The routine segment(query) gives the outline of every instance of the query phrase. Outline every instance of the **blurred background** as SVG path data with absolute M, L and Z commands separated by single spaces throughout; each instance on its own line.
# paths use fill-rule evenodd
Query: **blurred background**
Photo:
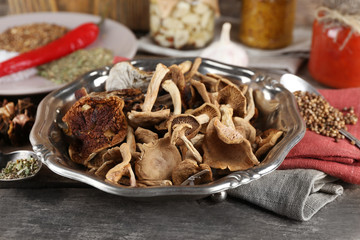
M 108 12 L 108 16 L 124 24 L 134 31 L 148 31 L 148 17 L 149 13 L 148 8 L 149 4 L 149 0 L 75 0 L 77 1 L 69 0 L 0 0 L 0 15 L 25 13 L 25 12 L 48 11 L 67 11 L 89 13 L 98 15 L 104 10 L 108 3 L 112 7 Z M 298 0 L 297 3 L 296 17 L 295 24 L 298 26 L 311 25 L 314 18 L 314 9 L 322 0 Z M 219 0 L 221 14 L 225 16 L 237 18 L 240 14 L 241 0 Z

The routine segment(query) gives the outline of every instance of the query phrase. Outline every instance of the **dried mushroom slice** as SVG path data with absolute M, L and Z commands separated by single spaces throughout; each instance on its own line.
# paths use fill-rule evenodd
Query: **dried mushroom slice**
M 199 152 L 202 157 L 203 154 L 202 149 L 202 145 L 204 137 L 204 134 L 198 133 L 196 136 L 191 139 L 190 140 L 194 148 Z M 188 159 L 194 159 L 194 154 L 190 151 L 186 145 L 180 145 L 179 147 L 182 157 L 183 160 Z
M 114 65 L 111 69 L 109 73 L 109 77 L 106 81 L 105 86 L 106 91 L 110 91 L 122 89 L 135 88 L 143 88 L 150 80 L 152 76 L 152 73 L 146 72 L 134 67 L 131 63 L 127 62 L 121 62 Z
M 234 117 L 233 120 L 236 130 L 244 135 L 246 139 L 250 141 L 251 145 L 252 144 L 255 142 L 256 138 L 256 130 L 251 123 L 243 118 L 238 117 Z
M 120 98 L 115 96 L 99 95 L 101 96 L 86 96 L 75 102 L 62 119 L 67 126 L 65 133 L 69 136 L 71 136 L 74 141 L 71 142 L 69 149 L 70 156 L 73 161 L 80 164 L 86 165 L 89 160 L 102 150 L 113 146 L 123 141 L 126 136 L 127 130 L 127 124 L 125 116 L 122 110 L 125 102 Z
M 171 180 L 171 174 L 176 165 L 181 161 L 181 156 L 176 146 L 170 143 L 170 138 L 162 138 L 150 143 L 146 144 L 140 144 L 139 146 L 141 153 L 140 157 L 135 163 L 135 169 L 136 175 L 139 180 Z
M 229 85 L 219 91 L 218 94 L 218 98 L 217 100 L 219 104 L 229 105 L 233 110 L 234 116 L 244 117 L 246 114 L 246 106 L 247 108 L 246 98 L 239 88 L 232 85 Z
M 269 129 L 265 131 L 264 131 L 262 135 L 261 136 L 261 140 L 255 153 L 255 155 L 259 158 L 268 152 L 277 142 L 282 135 L 283 133 L 284 132 L 279 130 L 273 129 Z
M 157 97 L 160 86 L 163 80 L 169 71 L 169 70 L 166 66 L 162 64 L 158 64 L 149 84 L 143 105 L 142 106 L 142 112 L 132 111 L 127 114 L 130 123 L 135 127 L 140 126 L 145 127 L 152 126 L 161 122 L 168 118 L 170 115 L 170 109 L 159 110 L 155 112 L 151 112 Z
M 219 109 L 213 104 L 209 103 L 204 103 L 204 104 L 197 108 L 190 111 L 189 110 L 189 114 L 190 114 L 196 117 L 196 118 L 202 126 L 201 131 L 202 132 L 204 133 L 208 124 L 212 118 L 221 116 Z
M 109 170 L 113 168 L 116 164 L 114 161 L 110 160 L 105 162 L 97 169 L 96 170 L 94 174 L 102 178 L 105 178 L 107 173 L 108 173 Z
M 251 88 L 249 88 L 246 93 L 245 96 L 247 100 L 247 104 L 246 113 L 244 117 L 244 118 L 246 121 L 250 121 L 255 115 L 255 104 L 253 94 L 253 89 Z
M 136 181 L 135 176 L 132 170 L 130 162 L 132 157 L 130 149 L 127 143 L 123 143 L 118 149 L 120 153 L 122 158 L 122 162 L 118 164 L 109 170 L 106 174 L 106 180 L 112 183 L 117 184 L 118 184 L 123 177 L 126 176 L 130 179 L 130 186 L 135 187 L 136 185 Z
M 201 126 L 198 120 L 193 115 L 187 114 L 179 114 L 181 115 L 173 116 L 168 122 L 168 131 L 171 136 L 175 127 L 181 125 L 186 124 L 190 125 L 188 129 L 186 130 L 185 135 L 188 138 L 186 139 L 190 139 L 196 136 L 196 135 L 199 131 Z M 180 145 L 182 144 L 182 140 L 178 139 L 175 142 L 175 144 Z
M 186 84 L 184 74 L 181 68 L 177 65 L 172 65 L 169 67 L 171 78 L 177 86 L 181 94 L 182 93 L 183 93 Z M 191 65 L 190 66 L 191 68 Z
M 169 69 L 164 65 L 160 63 L 157 66 L 155 71 L 152 77 L 148 87 L 143 106 L 142 107 L 143 112 L 150 112 L 156 100 L 159 90 L 161 84 L 164 78 L 169 71 Z
M 186 75 L 185 80 L 186 78 L 186 82 L 190 81 L 196 73 L 197 73 L 200 66 L 202 62 L 202 59 L 198 57 L 198 58 L 195 59 L 192 65 L 190 70 Z
M 189 139 L 190 139 L 196 136 L 196 135 L 200 130 L 201 126 L 200 124 L 194 116 L 186 114 L 182 114 L 174 117 L 169 121 L 168 128 L 168 132 L 171 137 L 171 143 L 175 145 L 182 145 L 184 144 L 193 155 L 198 162 L 202 162 L 202 158 L 200 154 L 197 150 L 193 145 Z
M 181 97 L 180 92 L 178 88 L 175 83 L 171 80 L 166 80 L 161 84 L 162 88 L 170 94 L 172 99 L 174 111 L 173 109 L 173 115 L 176 115 L 181 114 L 182 103 L 181 102 Z
M 132 127 L 128 125 L 126 140 L 126 142 L 128 145 L 131 153 L 134 154 L 132 153 L 136 152 L 136 142 L 135 135 L 134 131 Z
M 214 92 L 218 92 L 219 88 L 219 86 L 218 88 L 220 82 L 219 80 L 208 75 L 206 75 L 202 74 L 198 72 L 194 75 L 200 79 L 200 83 L 201 81 L 205 86 L 208 92 L 212 93 Z
M 201 97 L 204 103 L 211 103 L 211 101 L 209 95 L 205 86 L 203 83 L 197 80 L 191 79 L 190 82 L 191 86 L 193 86 Z
M 236 88 L 237 88 L 243 92 L 238 85 L 235 84 L 231 81 L 230 80 L 223 77 L 219 75 L 212 73 L 208 73 L 207 76 L 210 77 L 211 77 L 218 80 L 217 89 L 217 91 L 219 91 L 224 88 L 228 86 L 232 86 Z
M 108 150 L 106 149 L 104 149 L 102 150 L 96 154 L 96 156 L 91 159 L 86 163 L 86 167 L 89 167 L 87 168 L 92 169 L 96 170 L 105 162 L 103 156 Z
M 154 141 L 158 140 L 158 134 L 153 132 L 150 130 L 144 128 L 138 127 L 135 132 L 135 136 L 138 143 L 150 143 Z
M 203 156 L 204 163 L 208 165 L 212 168 L 220 169 L 224 169 L 228 168 L 230 171 L 234 171 L 245 170 L 259 164 L 259 162 L 254 154 L 253 154 L 250 142 L 245 139 L 241 139 L 235 136 L 228 139 L 229 144 L 222 141 L 218 134 L 222 130 L 218 127 L 222 125 L 222 124 L 218 118 L 213 118 L 209 124 L 207 129 L 207 133 L 205 136 L 203 146 L 204 155 Z M 224 134 L 225 137 L 229 134 Z
M 187 60 L 183 62 L 178 65 L 182 72 L 184 74 L 190 71 L 191 68 L 193 64 L 190 60 Z
M 129 121 L 134 128 L 138 127 L 139 126 L 146 127 L 150 127 L 162 122 L 169 118 L 170 114 L 170 109 L 166 109 L 162 110 L 153 112 L 144 112 L 132 111 L 128 113 L 128 117 Z
M 206 169 L 208 172 L 195 179 L 195 183 L 196 185 L 210 182 L 212 181 L 212 174 L 211 169 L 208 165 L 204 164 L 200 164 L 200 167 L 195 160 L 189 159 L 185 159 L 177 165 L 172 174 L 172 180 L 175 186 L 176 185 L 180 185 L 186 180 L 190 177 L 199 172 Z
M 112 91 L 106 93 L 109 95 L 118 96 L 124 100 L 124 110 L 123 108 L 124 113 L 126 113 L 132 110 L 136 109 L 137 105 L 141 105 L 143 103 L 144 99 L 144 95 L 141 90 L 142 89 L 136 88 L 129 88 L 127 89 L 116 90 Z M 97 93 L 90 93 L 90 95 L 95 94 Z

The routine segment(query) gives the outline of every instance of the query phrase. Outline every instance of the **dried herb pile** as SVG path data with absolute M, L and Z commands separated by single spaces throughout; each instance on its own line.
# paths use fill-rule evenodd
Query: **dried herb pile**
M 15 161 L 9 161 L 6 166 L 6 167 L 1 170 L 0 175 L 0 179 L 16 179 L 28 177 L 34 175 L 39 168 L 39 164 L 38 160 L 31 157 L 27 159 L 18 159 Z
M 49 80 L 59 84 L 67 83 L 73 81 L 80 76 L 92 70 L 104 67 L 113 63 L 113 55 L 112 51 L 104 48 L 94 48 L 92 49 L 82 49 L 75 52 L 59 59 L 46 64 L 44 64 L 38 67 L 39 72 L 38 75 L 43 77 Z

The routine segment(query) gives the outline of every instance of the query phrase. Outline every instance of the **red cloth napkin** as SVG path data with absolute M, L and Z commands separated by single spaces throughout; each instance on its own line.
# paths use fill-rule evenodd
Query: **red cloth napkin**
M 355 184 L 360 184 L 360 149 L 352 144 L 346 139 L 335 142 L 333 138 L 323 136 L 307 130 L 304 137 L 290 152 L 279 168 L 280 169 L 293 169 L 297 168 L 316 169 L 347 182 Z M 325 89 L 320 90 L 320 91 L 328 102 L 334 107 L 340 110 L 346 107 L 354 107 L 355 112 L 360 118 L 360 88 L 351 88 L 347 89 Z M 359 139 L 360 137 L 360 119 L 356 125 L 347 125 L 348 131 L 353 135 Z

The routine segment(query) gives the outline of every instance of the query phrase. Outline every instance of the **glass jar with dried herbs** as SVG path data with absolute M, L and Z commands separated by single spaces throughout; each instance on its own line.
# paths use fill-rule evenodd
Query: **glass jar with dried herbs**
M 265 49 L 275 49 L 285 47 L 292 43 L 295 12 L 296 6 L 296 0 L 242 0 L 241 17 L 239 34 L 239 38 L 241 42 L 251 47 Z

